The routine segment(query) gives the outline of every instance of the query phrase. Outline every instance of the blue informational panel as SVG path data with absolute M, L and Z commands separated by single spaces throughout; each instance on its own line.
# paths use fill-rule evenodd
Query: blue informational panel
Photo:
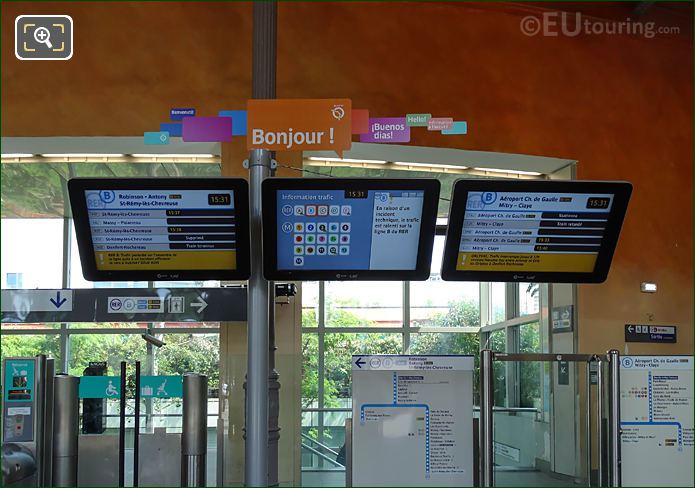
M 120 376 L 80 376 L 79 391 L 79 398 L 120 398 L 120 394 L 121 380 Z
M 694 486 L 694 413 L 693 356 L 622 356 L 620 365 L 622 486 Z
M 35 383 L 37 359 L 33 358 L 7 358 L 4 363 L 4 380 L 3 385 L 4 389 L 2 410 L 3 414 L 3 421 L 2 442 L 32 442 L 34 438 L 34 429 L 36 406 Z
M 140 383 L 140 394 L 141 398 L 183 398 L 183 391 L 182 376 L 141 376 Z
M 35 359 L 7 359 L 5 366 L 5 379 L 4 383 L 5 397 L 5 401 L 12 402 L 33 400 L 34 393 Z
M 278 230 L 277 261 L 279 270 L 303 269 L 326 270 L 414 270 L 416 267 L 424 198 L 424 191 L 363 190 L 279 190 L 277 200 Z

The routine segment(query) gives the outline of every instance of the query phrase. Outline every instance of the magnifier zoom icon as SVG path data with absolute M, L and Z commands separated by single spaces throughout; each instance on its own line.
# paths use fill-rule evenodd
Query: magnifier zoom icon
M 33 36 L 36 42 L 44 44 L 50 49 L 53 47 L 50 41 L 50 31 L 45 27 L 39 27 L 34 31 Z

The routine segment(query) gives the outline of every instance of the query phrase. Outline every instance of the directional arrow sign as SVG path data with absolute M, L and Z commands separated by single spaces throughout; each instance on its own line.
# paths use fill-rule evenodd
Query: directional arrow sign
M 634 327 L 633 325 L 629 325 L 628 324 L 627 329 L 629 333 L 633 333 L 634 331 Z
M 20 315 L 26 315 L 32 312 L 39 312 L 72 311 L 73 307 L 73 290 L 2 290 L 1 303 L 3 312 L 14 312 Z
M 363 365 L 367 363 L 361 358 L 363 357 L 357 357 L 359 358 L 355 361 L 355 365 L 359 367 L 361 370 L 362 366 Z
M 198 298 L 198 301 L 193 302 L 189 305 L 194 308 L 197 308 L 196 312 L 199 313 L 203 312 L 208 305 L 208 303 L 204 300 L 202 298 Z
M 62 298 L 61 300 L 61 291 L 57 291 L 55 299 L 51 297 L 50 301 L 55 307 L 59 309 L 67 300 L 67 298 Z

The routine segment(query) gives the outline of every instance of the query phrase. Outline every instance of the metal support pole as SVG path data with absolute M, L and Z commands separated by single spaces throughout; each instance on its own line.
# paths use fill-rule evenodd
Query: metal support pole
M 50 486 L 59 487 L 72 487 L 77 486 L 78 460 L 79 416 L 79 377 L 63 374 L 59 374 L 54 377 L 54 405 L 53 446 L 52 481 Z
M 604 408 L 603 401 L 604 390 L 603 367 L 603 361 L 599 360 L 597 370 L 597 393 L 596 397 L 597 411 L 597 466 L 598 470 L 597 477 L 597 486 L 602 487 L 607 485 L 604 473 L 604 459 L 605 451 L 603 414 Z
M 44 449 L 44 445 L 45 429 L 43 424 L 47 405 L 45 394 L 46 386 L 46 365 L 47 359 L 45 355 L 38 354 L 36 364 L 36 389 L 35 398 L 36 396 L 35 419 L 36 431 L 35 435 L 36 441 L 36 450 L 35 455 L 37 462 L 37 482 L 38 486 L 46 486 L 44 467 L 45 460 Z
M 182 443 L 181 476 L 181 487 L 206 487 L 207 422 L 207 400 L 208 380 L 207 376 L 193 373 L 186 373 L 183 377 L 183 420 Z
M 346 479 L 345 487 L 352 487 L 352 465 L 353 461 L 352 450 L 352 419 L 348 417 L 345 421 L 345 457 Z
M 133 450 L 133 487 L 139 487 L 139 459 L 140 461 L 139 450 L 140 422 L 141 385 L 141 365 L 140 361 L 136 361 L 135 366 L 135 383 L 134 406 L 134 427 Z
M 586 477 L 586 486 L 591 486 L 592 458 L 591 454 L 592 450 L 592 426 L 591 403 L 591 365 L 594 364 L 590 361 L 586 363 L 586 386 L 585 390 L 586 410 L 586 421 L 585 425 L 586 429 Z
M 119 487 L 125 487 L 125 442 L 126 420 L 126 363 L 122 361 L 120 364 L 120 381 L 119 404 L 119 462 L 118 466 L 119 472 Z
M 269 338 L 268 334 L 269 286 L 262 273 L 261 182 L 270 174 L 271 152 L 266 150 L 251 150 L 249 157 L 250 208 L 251 272 L 248 287 L 248 353 L 245 460 L 245 485 L 250 486 L 268 486 L 268 380 Z M 253 2 L 253 11 L 252 97 L 256 99 L 275 99 L 275 86 L 277 39 L 277 2 Z
M 269 411 L 268 422 L 268 477 L 267 486 L 278 486 L 279 482 L 278 469 L 278 453 L 280 433 L 279 418 L 280 407 L 279 402 L 279 394 L 280 386 L 279 379 L 280 375 L 275 368 L 275 352 L 277 348 L 275 344 L 275 286 L 274 282 L 269 282 L 269 356 L 268 379 L 268 407 Z
M 43 392 L 44 398 L 44 408 L 43 417 L 38 419 L 42 424 L 42 428 L 44 432 L 41 450 L 42 452 L 42 467 L 44 487 L 51 484 L 53 457 L 53 440 L 54 406 L 54 389 L 55 361 L 51 358 L 46 358 L 44 372 L 45 383 Z
M 620 415 L 620 358 L 619 351 L 613 349 L 607 352 L 609 364 L 609 438 L 610 486 L 615 487 L 621 486 L 621 438 Z
M 479 446 L 480 454 L 480 476 L 481 486 L 485 487 L 489 487 L 493 486 L 493 404 L 494 401 L 493 396 L 494 389 L 493 380 L 493 353 L 490 349 L 481 350 L 480 367 L 480 418 L 479 422 L 480 440 Z

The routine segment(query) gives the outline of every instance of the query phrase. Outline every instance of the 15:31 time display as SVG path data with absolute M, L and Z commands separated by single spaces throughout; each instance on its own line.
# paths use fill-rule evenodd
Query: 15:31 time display
M 231 194 L 208 194 L 208 205 L 231 205 Z
M 607 209 L 609 207 L 611 199 L 604 197 L 592 197 L 587 199 L 587 208 Z
M 368 196 L 368 191 L 366 190 L 345 190 L 345 198 L 348 199 L 366 199 Z

